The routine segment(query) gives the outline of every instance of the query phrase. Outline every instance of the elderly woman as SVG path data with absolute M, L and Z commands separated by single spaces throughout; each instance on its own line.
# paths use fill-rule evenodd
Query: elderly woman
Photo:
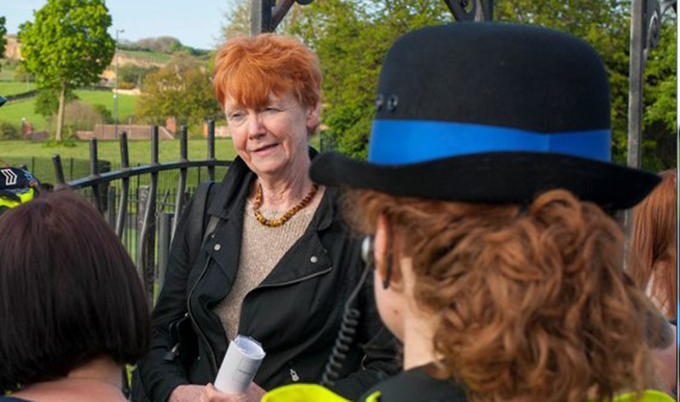
M 125 364 L 135 364 L 147 351 L 150 338 L 150 314 L 136 270 L 125 249 L 113 231 L 99 213 L 85 201 L 69 193 L 61 192 L 38 198 L 8 211 L 0 219 L 0 350 L 0 401 L 127 401 L 121 389 L 122 371 Z
M 179 225 L 173 242 L 166 280 L 154 311 L 154 336 L 151 352 L 140 365 L 141 381 L 151 401 L 196 401 L 207 383 L 213 382 L 230 341 L 240 334 L 252 337 L 263 345 L 266 356 L 255 378 L 255 392 L 294 382 L 319 382 L 342 321 L 342 307 L 350 292 L 357 286 L 361 272 L 359 244 L 347 234 L 337 217 L 336 190 L 319 186 L 308 178 L 309 161 L 317 155 L 306 143 L 319 124 L 321 75 L 317 59 L 309 49 L 294 39 L 272 35 L 232 39 L 218 51 L 215 61 L 214 82 L 215 93 L 226 114 L 229 132 L 238 155 L 221 184 L 211 197 L 204 222 L 192 222 L 187 212 Z M 359 305 L 362 315 L 357 334 L 359 348 L 353 348 L 347 353 L 342 370 L 337 371 L 336 391 L 348 397 L 356 397 L 386 374 L 396 370 L 394 337 L 380 323 L 370 288 L 362 289 Z M 192 226 L 215 220 L 220 220 L 193 261 L 190 251 Z
M 645 401 L 672 401 L 666 394 L 645 389 L 655 385 L 655 374 L 645 333 L 661 324 L 650 303 L 621 269 L 623 236 L 616 222 L 604 211 L 632 207 L 659 183 L 656 175 L 610 164 L 610 113 L 606 72 L 598 56 L 587 44 L 571 36 L 541 28 L 506 24 L 457 24 L 416 30 L 399 39 L 388 53 L 381 73 L 367 163 L 324 153 L 312 163 L 311 178 L 323 184 L 348 188 L 345 214 L 352 227 L 367 235 L 364 257 L 374 269 L 374 287 L 379 313 L 388 328 L 404 343 L 403 373 L 378 385 L 359 399 L 366 402 L 459 401 L 541 401 L 636 400 L 638 390 Z M 339 400 L 328 397 L 295 398 L 296 387 L 302 393 L 310 390 L 288 385 L 267 395 L 265 401 Z

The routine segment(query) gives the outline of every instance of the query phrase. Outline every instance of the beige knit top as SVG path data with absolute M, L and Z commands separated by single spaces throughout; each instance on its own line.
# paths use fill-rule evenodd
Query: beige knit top
M 239 265 L 235 281 L 229 293 L 213 310 L 219 317 L 227 335 L 228 340 L 233 340 L 237 335 L 243 300 L 248 293 L 259 285 L 270 273 L 282 257 L 303 234 L 309 225 L 324 193 L 321 187 L 311 204 L 301 210 L 283 225 L 279 227 L 267 227 L 258 222 L 253 213 L 253 200 L 248 200 L 245 207 L 243 233 Z M 268 218 L 276 218 L 275 213 L 269 210 L 263 209 L 262 214 Z

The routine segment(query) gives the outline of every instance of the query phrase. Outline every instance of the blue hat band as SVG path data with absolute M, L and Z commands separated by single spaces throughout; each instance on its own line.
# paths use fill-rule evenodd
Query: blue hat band
M 372 124 L 372 130 L 369 149 L 369 162 L 380 165 L 397 165 L 418 163 L 455 156 L 491 152 L 527 152 L 558 153 L 582 157 L 606 162 L 610 162 L 611 144 L 611 133 L 609 129 L 555 133 L 548 134 L 500 127 L 450 122 L 407 120 L 375 120 Z

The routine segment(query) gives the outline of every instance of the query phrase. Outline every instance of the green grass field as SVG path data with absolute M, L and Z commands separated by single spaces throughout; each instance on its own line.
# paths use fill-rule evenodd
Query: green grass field
M 89 141 L 73 141 L 74 146 L 49 146 L 42 142 L 19 141 L 0 141 L 0 158 L 5 158 L 28 160 L 32 157 L 39 158 L 50 158 L 55 154 L 60 154 L 62 158 L 89 159 Z M 129 159 L 131 165 L 140 164 L 148 164 L 150 160 L 150 141 L 128 141 Z M 98 157 L 102 160 L 106 160 L 116 163 L 120 163 L 120 146 L 118 141 L 98 141 Z M 164 140 L 160 142 L 159 157 L 160 162 L 178 161 L 180 156 L 180 142 L 176 140 Z M 190 139 L 188 142 L 189 160 L 205 159 L 207 155 L 207 141 L 203 139 Z M 230 139 L 226 138 L 216 139 L 215 151 L 217 160 L 232 160 L 235 156 Z
M 36 88 L 35 83 L 27 82 L 8 82 L 0 81 L 0 95 L 5 96 L 13 95 L 22 93 L 30 91 Z
M 14 75 L 15 73 L 14 68 L 11 68 L 1 63 L 0 64 L 0 80 L 3 81 L 13 81 L 14 79 Z
M 55 178 L 54 170 L 51 158 L 56 154 L 60 155 L 65 175 L 67 180 L 83 177 L 89 175 L 89 141 L 74 141 L 72 146 L 49 146 L 44 143 L 25 141 L 0 141 L 0 159 L 13 166 L 25 164 L 39 179 L 50 182 L 54 182 Z M 128 145 L 130 166 L 150 164 L 150 141 L 129 141 Z M 98 156 L 99 160 L 111 162 L 113 169 L 117 169 L 120 164 L 120 146 L 118 141 L 98 141 Z M 180 157 L 180 142 L 176 140 L 165 140 L 160 142 L 159 157 L 159 162 L 171 162 L 178 161 Z M 203 139 L 192 139 L 188 141 L 189 160 L 201 160 L 207 158 L 207 141 Z M 230 139 L 217 139 L 215 147 L 216 156 L 217 160 L 233 160 L 236 155 Z
M 113 116 L 114 102 L 113 93 L 105 91 L 90 91 L 80 90 L 75 92 L 80 100 L 85 103 L 92 105 L 97 104 L 101 104 L 107 107 L 111 111 Z M 137 96 L 119 94 L 118 103 L 119 122 L 125 123 L 128 117 L 134 114 L 138 98 Z
M 9 122 L 18 127 L 20 127 L 22 118 L 24 118 L 33 124 L 36 130 L 43 130 L 47 128 L 48 124 L 46 120 L 40 115 L 34 112 L 34 105 L 35 103 L 34 98 L 30 98 L 6 103 L 0 110 L 0 120 Z
M 35 98 L 31 98 L 7 103 L 0 110 L 0 120 L 9 122 L 19 127 L 23 118 L 31 122 L 36 130 L 43 130 L 48 129 L 48 122 L 44 117 L 34 112 Z M 90 105 L 101 104 L 111 111 L 113 116 L 114 103 L 112 92 L 102 91 L 77 90 L 75 92 L 81 101 Z M 125 123 L 134 112 L 138 98 L 134 96 L 121 94 L 118 99 L 119 119 L 120 123 Z
M 144 51 L 139 51 L 125 50 L 119 49 L 118 51 L 120 56 L 122 56 L 139 59 L 147 61 L 154 63 L 166 64 L 170 60 L 171 56 L 167 54 L 158 52 Z

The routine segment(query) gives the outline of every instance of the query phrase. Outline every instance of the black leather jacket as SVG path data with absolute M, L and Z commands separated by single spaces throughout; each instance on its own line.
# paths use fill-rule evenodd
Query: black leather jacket
M 252 337 L 262 343 L 266 356 L 255 379 L 256 383 L 267 390 L 294 382 L 319 382 L 342 321 L 343 308 L 348 296 L 358 283 L 363 267 L 358 239 L 350 237 L 337 216 L 337 190 L 328 187 L 308 229 L 283 257 L 262 283 L 244 297 L 238 333 Z M 151 351 L 139 366 L 141 381 L 151 401 L 166 401 L 177 385 L 213 383 L 228 346 L 227 339 L 219 318 L 212 310 L 228 293 L 237 273 L 242 238 L 243 212 L 250 185 L 256 177 L 238 157 L 210 200 L 207 215 L 221 216 L 222 223 L 203 244 L 194 264 L 189 266 L 190 223 L 186 212 L 177 228 L 173 242 L 165 282 L 153 313 L 153 335 Z M 355 399 L 378 381 L 399 371 L 399 364 L 396 358 L 396 341 L 381 322 L 376 309 L 370 280 L 359 295 L 359 307 L 362 314 L 355 342 L 343 367 L 335 391 L 350 399 Z M 166 358 L 173 345 L 168 326 L 188 314 L 198 346 L 198 356 L 186 371 L 178 361 Z

